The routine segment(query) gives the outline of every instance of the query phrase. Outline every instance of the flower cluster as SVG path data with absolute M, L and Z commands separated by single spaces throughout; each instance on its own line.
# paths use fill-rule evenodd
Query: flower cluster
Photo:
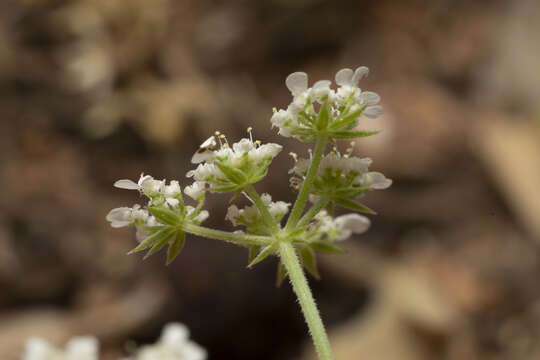
M 376 132 L 354 130 L 358 123 L 358 119 L 363 116 L 373 119 L 379 117 L 383 111 L 382 106 L 378 105 L 380 98 L 378 94 L 368 91 L 363 91 L 358 87 L 359 81 L 370 72 L 367 67 L 361 66 L 354 71 L 350 69 L 342 69 L 335 76 L 336 84 L 340 86 L 335 90 L 331 89 L 331 80 L 319 80 L 309 89 L 308 84 L 308 75 L 303 72 L 296 72 L 288 76 L 286 80 L 286 85 L 293 95 L 293 100 L 286 110 L 275 110 L 271 120 L 273 127 L 278 127 L 280 135 L 287 137 L 293 136 L 300 140 L 308 142 L 314 141 L 318 135 L 325 134 L 330 140 L 347 139 L 372 135 Z
M 131 252 L 136 252 L 149 249 L 148 256 L 153 254 L 168 244 L 168 264 L 179 254 L 183 247 L 185 239 L 185 233 L 179 229 L 178 225 L 186 221 L 198 225 L 208 218 L 209 212 L 201 209 L 204 202 L 204 191 L 201 197 L 193 195 L 197 190 L 194 185 L 189 189 L 184 189 L 184 193 L 200 202 L 197 207 L 184 204 L 181 189 L 179 182 L 174 180 L 167 184 L 165 180 L 155 180 L 152 176 L 141 174 L 138 182 L 124 179 L 116 181 L 114 186 L 122 189 L 137 190 L 148 198 L 148 205 L 143 209 L 138 203 L 132 207 L 120 207 L 111 210 L 106 217 L 114 228 L 129 226 L 135 226 L 137 230 L 136 236 L 140 244 Z
M 224 136 L 216 131 L 216 136 L 219 143 L 219 148 L 214 135 L 206 140 L 192 158 L 192 163 L 199 164 L 196 169 L 188 172 L 185 176 L 193 178 L 195 182 L 192 186 L 192 191 L 198 194 L 204 191 L 205 183 L 209 185 L 209 191 L 221 193 L 241 190 L 248 185 L 258 182 L 266 176 L 268 168 L 271 162 L 282 150 L 282 146 L 274 143 L 263 144 L 259 141 L 254 141 L 251 137 L 251 128 L 249 128 L 250 138 L 244 138 L 230 146 Z
M 155 344 L 143 346 L 135 352 L 133 356 L 121 360 L 207 360 L 207 353 L 205 349 L 189 339 L 189 331 L 187 327 L 179 323 L 170 323 L 165 326 L 162 332 L 160 339 Z M 97 338 L 90 336 L 84 337 L 75 337 L 69 340 L 64 349 L 59 349 L 51 345 L 45 340 L 41 338 L 28 338 L 22 360 L 99 360 L 99 344 Z
M 233 204 L 228 209 L 226 217 L 234 226 L 243 225 L 246 227 L 248 232 L 254 234 L 269 235 L 269 230 L 265 225 L 260 212 L 255 204 L 246 207 L 242 209 Z M 275 221 L 279 223 L 288 212 L 291 204 L 281 201 L 273 202 L 271 196 L 265 193 L 261 195 L 261 199 L 264 204 Z
M 194 342 L 189 340 L 189 330 L 183 325 L 179 323 L 171 323 L 166 325 L 158 342 L 152 345 L 147 345 L 138 350 L 134 356 L 122 360 L 207 360 L 207 354 L 204 349 Z
M 96 338 L 88 336 L 83 337 L 74 337 L 68 341 L 64 349 L 59 349 L 53 346 L 45 340 L 40 338 L 31 338 L 27 341 L 22 360 L 98 360 L 98 342 Z
M 345 207 L 358 211 L 371 212 L 369 209 L 353 201 L 353 199 L 360 197 L 368 190 L 378 190 L 387 188 L 393 183 L 380 172 L 367 171 L 372 162 L 371 158 L 362 158 L 351 156 L 352 146 L 343 156 L 336 148 L 330 153 L 322 157 L 312 186 L 310 199 L 315 202 L 323 198 L 333 201 Z M 291 184 L 293 188 L 297 189 L 301 187 L 312 162 L 311 158 L 307 159 L 303 158 L 297 160 L 295 156 L 295 166 L 288 172 L 294 176 L 291 179 Z
M 272 161 L 283 150 L 280 144 L 255 142 L 248 127 L 249 138 L 243 138 L 230 146 L 225 136 L 218 132 L 203 142 L 190 161 L 198 166 L 185 175 L 194 182 L 184 188 L 183 193 L 197 202 L 196 206 L 185 205 L 180 185 L 177 181 L 156 180 L 149 175 L 141 175 L 140 181 L 120 180 L 115 183 L 116 187 L 138 191 L 149 199 L 145 208 L 138 205 L 113 209 L 106 217 L 113 227 L 135 226 L 140 243 L 132 252 L 149 249 L 147 257 L 168 244 L 168 264 L 182 250 L 187 233 L 237 244 L 249 249 L 249 268 L 274 254 L 279 258 L 277 280 L 279 285 L 288 275 L 297 295 L 321 359 L 329 360 L 333 359 L 327 339 L 304 276 L 303 267 L 314 276 L 318 277 L 316 252 L 343 252 L 337 243 L 353 235 L 365 232 L 370 227 L 370 219 L 357 213 L 334 216 L 335 204 L 355 211 L 373 214 L 372 210 L 355 200 L 369 191 L 389 188 L 392 182 L 379 172 L 369 171 L 371 159 L 352 156 L 352 146 L 342 155 L 337 148 L 337 141 L 373 135 L 378 131 L 364 131 L 356 129 L 361 116 L 374 119 L 382 114 L 379 94 L 359 89 L 359 81 L 369 73 L 367 67 L 360 67 L 355 70 L 341 69 L 335 76 L 336 89 L 332 89 L 330 80 L 321 80 L 309 87 L 307 73 L 295 72 L 287 77 L 286 85 L 294 97 L 286 110 L 275 110 L 271 119 L 272 127 L 279 127 L 279 134 L 306 142 L 316 142 L 308 157 L 300 159 L 292 152 L 296 165 L 290 170 L 292 187 L 298 194 L 293 206 L 283 201 L 273 201 L 269 194 L 259 194 L 253 185 L 265 177 Z M 204 360 L 206 353 L 188 340 L 187 330 L 178 324 L 166 329 L 160 341 L 155 345 L 142 348 L 131 360 Z M 235 226 L 242 226 L 241 230 L 224 231 L 200 225 L 210 215 L 203 207 L 207 193 L 231 193 L 231 202 L 243 195 L 252 203 L 240 209 L 235 203 L 230 205 L 225 218 Z M 328 143 L 334 144 L 333 151 L 327 152 Z

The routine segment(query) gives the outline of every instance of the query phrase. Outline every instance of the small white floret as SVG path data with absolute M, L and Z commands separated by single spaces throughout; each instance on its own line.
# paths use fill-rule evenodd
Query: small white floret
M 382 115 L 383 113 L 383 107 L 379 105 L 373 105 L 375 106 L 370 106 L 366 107 L 362 114 L 371 119 L 374 119 Z
M 286 85 L 293 95 L 296 96 L 307 90 L 308 86 L 308 75 L 304 72 L 295 72 L 291 74 L 286 78 Z
M 340 232 L 336 240 L 340 241 L 348 238 L 352 233 L 359 234 L 367 231 L 370 225 L 370 221 L 367 217 L 354 213 L 339 216 L 334 220 Z
M 131 190 L 139 190 L 140 188 L 138 184 L 131 180 L 127 179 L 123 179 L 119 180 L 114 183 L 114 187 Z

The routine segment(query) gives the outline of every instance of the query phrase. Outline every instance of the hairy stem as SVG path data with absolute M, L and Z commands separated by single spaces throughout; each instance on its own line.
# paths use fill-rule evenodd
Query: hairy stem
M 317 173 L 319 165 L 325 150 L 327 140 L 327 136 L 318 136 L 311 164 L 303 183 L 302 187 L 289 217 L 285 228 L 290 231 L 290 230 L 295 228 L 303 211 Z
M 279 254 L 282 262 L 286 269 L 294 291 L 297 296 L 319 358 L 321 360 L 334 360 L 329 341 L 323 324 L 303 271 L 293 245 L 289 242 L 282 241 L 279 246 Z
M 272 238 L 266 236 L 262 236 L 242 234 L 228 232 L 204 227 L 187 222 L 181 225 L 182 230 L 188 233 L 208 238 L 225 241 L 233 243 L 240 245 L 253 245 L 264 246 L 269 244 L 272 242 Z
M 321 197 L 304 215 L 299 221 L 297 225 L 297 227 L 301 227 L 307 225 L 313 218 L 316 215 L 329 203 L 330 199 L 327 197 Z

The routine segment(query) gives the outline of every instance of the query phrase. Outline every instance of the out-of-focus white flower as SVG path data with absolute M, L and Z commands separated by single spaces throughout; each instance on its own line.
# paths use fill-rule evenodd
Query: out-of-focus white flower
M 370 224 L 370 220 L 366 217 L 355 213 L 348 214 L 336 217 L 335 220 L 336 225 L 339 230 L 339 234 L 336 238 L 337 241 L 341 241 L 346 239 L 350 237 L 353 233 L 358 234 L 362 233 L 368 230 Z
M 189 330 L 183 325 L 179 323 L 173 323 L 165 326 L 161 336 L 156 344 L 143 346 L 130 360 L 207 360 L 207 351 L 194 342 L 189 340 Z
M 314 231 L 319 237 L 324 235 L 327 236 L 330 241 L 342 241 L 350 237 L 353 233 L 358 234 L 367 231 L 370 225 L 370 221 L 367 217 L 354 213 L 344 215 L 333 218 L 324 210 L 323 210 L 314 217 L 314 220 L 310 226 L 311 231 Z
M 99 345 L 96 338 L 88 336 L 82 337 L 75 337 L 69 340 L 66 345 L 65 350 L 55 348 L 45 340 L 40 338 L 31 338 L 27 341 L 22 360 L 97 360 Z

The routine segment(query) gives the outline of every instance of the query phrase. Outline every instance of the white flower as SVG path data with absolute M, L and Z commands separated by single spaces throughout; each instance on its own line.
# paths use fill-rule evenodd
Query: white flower
M 193 177 L 197 181 L 203 182 L 208 179 L 216 177 L 217 178 L 221 178 L 225 176 L 220 169 L 215 165 L 211 163 L 202 163 L 204 164 L 199 164 L 195 170 L 191 170 L 186 173 L 186 177 Z
M 358 234 L 366 232 L 370 225 L 370 221 L 367 217 L 354 213 L 344 215 L 332 218 L 324 209 L 315 216 L 314 221 L 311 225 L 311 229 L 315 229 L 322 233 L 327 235 L 331 241 L 341 241 L 350 237 L 353 233 Z
M 354 213 L 339 216 L 334 220 L 337 227 L 339 231 L 339 234 L 336 238 L 337 241 L 341 241 L 347 239 L 352 233 L 358 234 L 362 233 L 368 230 L 370 225 L 370 221 L 367 217 Z
M 96 338 L 86 336 L 88 337 L 77 337 L 70 339 L 66 345 L 66 355 L 65 360 L 98 360 L 98 342 Z
M 40 338 L 31 338 L 26 341 L 25 351 L 22 357 L 22 360 L 48 360 L 53 358 L 59 351 L 52 346 L 46 341 Z
M 378 172 L 370 172 L 363 174 L 360 180 L 360 184 L 369 188 L 374 189 L 380 190 L 385 189 L 391 186 L 392 180 L 385 177 L 382 173 Z
M 304 72 L 295 72 L 291 74 L 286 78 L 286 85 L 293 95 L 293 96 L 297 96 L 305 92 L 308 88 L 308 75 Z
M 132 208 L 126 207 L 122 207 L 113 209 L 107 214 L 106 218 L 111 224 L 113 228 L 125 227 L 130 225 L 136 220 L 146 221 L 149 215 L 147 210 L 140 208 L 140 205 L 136 204 Z
M 262 144 L 258 141 L 254 141 L 250 138 L 243 138 L 230 146 L 226 141 L 223 135 L 218 138 L 224 140 L 219 148 L 214 150 L 208 150 L 209 152 L 195 170 L 190 171 L 185 175 L 188 177 L 193 177 L 195 181 L 208 183 L 211 191 L 213 189 L 212 185 L 221 186 L 234 184 L 236 179 L 229 179 L 225 173 L 230 174 L 225 170 L 221 171 L 224 167 L 242 171 L 246 168 L 256 168 L 257 172 L 254 176 L 251 171 L 249 175 L 259 180 L 258 175 L 264 176 L 265 172 L 271 161 L 282 149 L 281 145 L 272 143 Z M 202 184 L 193 185 L 187 190 L 195 195 L 204 189 Z
M 281 109 L 282 110 L 276 111 L 274 112 L 271 119 L 272 127 L 278 127 L 279 129 L 278 134 L 283 136 L 286 137 L 290 137 L 292 128 L 289 126 L 287 126 L 287 121 L 291 119 L 292 117 L 291 113 L 289 111 Z
M 204 193 L 206 189 L 205 184 L 205 182 L 201 181 L 195 181 L 193 184 L 184 188 L 184 193 L 189 196 L 193 199 L 195 200 L 199 200 L 202 196 Z
M 230 221 L 235 227 L 241 224 L 248 225 L 256 225 L 262 219 L 258 209 L 255 205 L 246 206 L 244 209 L 240 209 L 234 204 L 229 207 L 225 219 Z M 268 209 L 269 213 L 279 222 L 288 212 L 291 204 L 281 201 L 273 202 L 271 196 L 266 193 L 261 195 L 261 200 Z
M 338 153 L 325 154 L 321 161 L 318 170 L 318 176 L 326 176 L 328 173 L 335 174 L 339 173 L 340 177 L 345 177 L 349 172 L 354 172 L 361 175 L 367 172 L 369 167 L 372 162 L 371 158 L 361 158 L 348 156 L 346 157 Z M 303 176 L 305 176 L 311 164 L 311 159 L 300 158 L 296 163 L 294 167 L 288 172 Z
M 197 164 L 202 162 L 205 161 L 213 156 L 212 151 L 208 150 L 215 147 L 217 143 L 216 142 L 215 136 L 212 136 L 207 139 L 200 145 L 199 149 L 193 156 L 191 160 L 192 163 Z
M 136 232 L 136 238 L 138 242 L 141 242 L 149 236 L 149 233 L 142 226 L 138 226 Z M 153 227 L 157 226 L 161 226 L 164 224 L 159 223 L 155 217 L 153 216 L 148 216 L 144 224 L 146 226 Z
M 45 340 L 38 338 L 32 338 L 27 341 L 25 351 L 22 358 L 24 360 L 98 360 L 98 350 L 99 346 L 96 338 L 88 336 L 83 337 L 75 337 L 69 340 L 66 346 L 65 350 L 57 349 L 52 346 Z
M 166 325 L 158 342 L 152 345 L 148 345 L 141 348 L 137 353 L 133 360 L 205 360 L 207 357 L 207 351 L 192 341 L 189 340 L 189 331 L 183 324 L 176 323 Z
M 359 66 L 353 73 L 353 70 L 348 68 L 341 69 L 336 73 L 335 80 L 338 85 L 343 86 L 357 87 L 360 80 L 369 74 L 369 69 L 364 66 Z
M 359 81 L 369 73 L 368 67 L 362 66 L 354 70 L 348 68 L 338 71 L 335 78 L 338 87 L 335 91 L 331 87 L 331 80 L 322 80 L 315 82 L 312 87 L 308 87 L 308 75 L 303 72 L 296 72 L 289 75 L 286 79 L 286 85 L 293 95 L 292 101 L 285 110 L 274 110 L 271 120 L 272 126 L 279 128 L 279 134 L 286 137 L 293 136 L 301 140 L 310 142 L 315 140 L 319 131 L 317 123 L 318 113 L 316 103 L 322 104 L 327 101 L 331 114 L 328 124 L 329 128 L 339 134 L 337 138 L 343 138 L 343 132 L 352 132 L 357 124 L 359 116 L 363 115 L 369 118 L 376 118 L 382 114 L 383 110 L 382 106 L 378 105 L 381 96 L 371 91 L 362 91 L 359 87 Z M 340 122 L 336 127 L 332 128 L 332 122 Z M 350 113 L 358 116 L 350 117 Z
M 377 106 L 367 106 L 362 113 L 364 115 L 369 118 L 374 119 L 378 117 L 383 114 L 383 107 L 379 105 L 375 105 Z
M 118 188 L 132 190 L 138 190 L 146 195 L 152 195 L 161 191 L 162 191 L 164 185 L 164 181 L 155 180 L 152 176 L 148 175 L 141 174 L 140 178 L 137 184 L 131 180 L 127 179 L 118 180 L 113 185 Z
M 327 98 L 332 102 L 334 95 L 334 91 L 330 87 L 332 81 L 326 80 L 320 80 L 315 83 L 309 92 L 310 97 L 317 102 L 322 103 L 322 100 Z

